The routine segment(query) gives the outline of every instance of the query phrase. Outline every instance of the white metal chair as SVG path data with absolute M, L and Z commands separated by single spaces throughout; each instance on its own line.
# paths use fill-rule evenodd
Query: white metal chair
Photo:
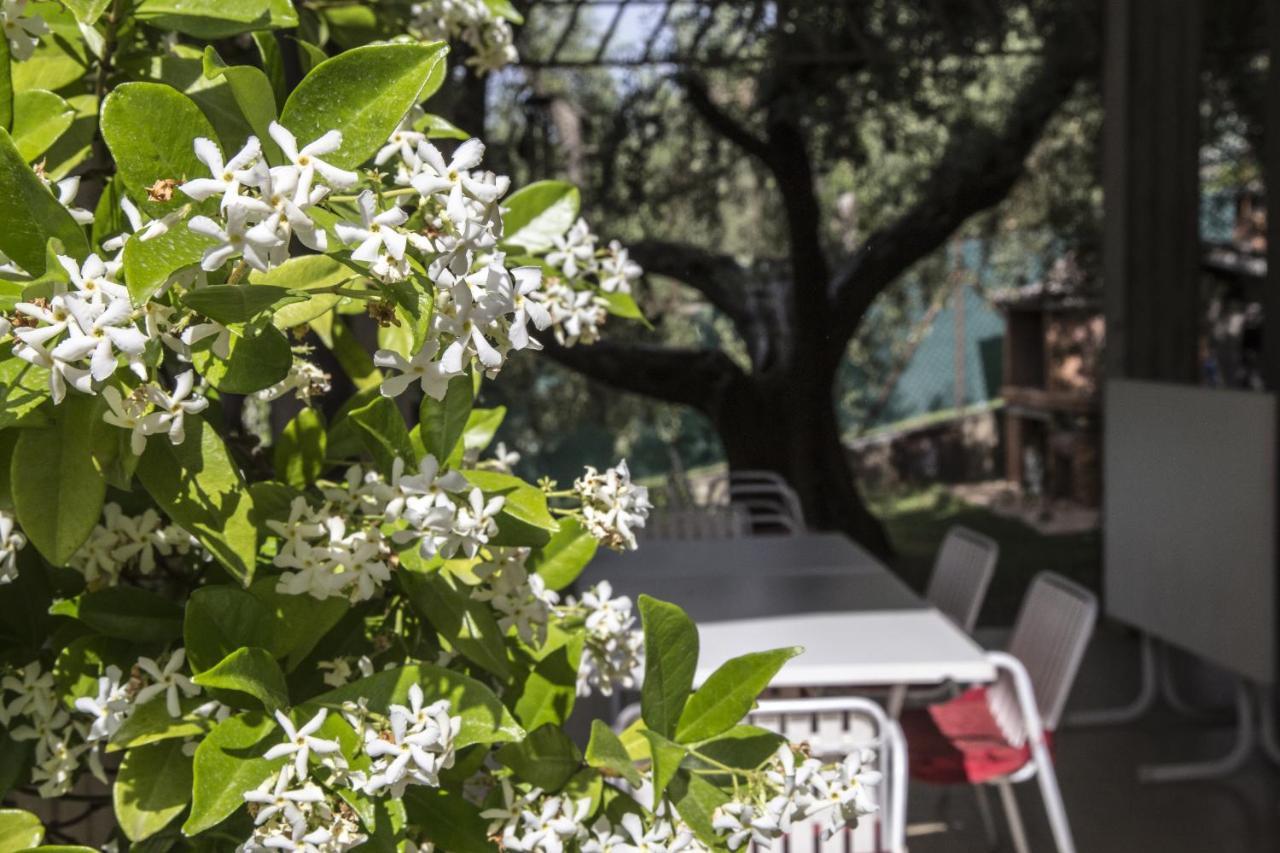
M 899 724 L 888 717 L 880 705 L 866 698 L 849 696 L 760 701 L 758 707 L 748 714 L 747 722 L 778 732 L 793 742 L 806 742 L 812 755 L 823 760 L 839 760 L 855 749 L 869 748 L 875 751 L 882 780 L 877 797 L 879 811 L 875 821 L 865 821 L 855 830 L 837 834 L 826 840 L 821 839 L 820 821 L 808 820 L 796 821 L 787 838 L 776 843 L 772 849 L 776 853 L 852 853 L 869 850 L 903 853 L 906 849 L 907 759 L 906 742 Z
M 736 470 L 721 476 L 711 483 L 707 493 L 707 503 L 741 507 L 749 514 L 752 532 L 778 532 L 793 534 L 803 531 L 806 527 L 802 505 L 797 493 L 783 477 L 775 472 L 764 470 Z
M 993 539 L 957 524 L 949 530 L 938 552 L 925 596 L 928 601 L 967 633 L 971 633 L 975 626 L 999 557 L 999 545 Z
M 912 778 L 940 784 L 993 785 L 999 789 L 1015 848 L 1021 853 L 1030 851 L 1012 785 L 1034 777 L 1038 781 L 1058 853 L 1075 853 L 1074 843 L 1049 750 L 1049 738 L 1059 722 L 1097 617 L 1097 599 L 1091 592 L 1054 573 L 1042 572 L 1035 578 L 1022 605 L 1006 652 L 987 653 L 1000 675 L 990 688 L 975 688 L 954 699 L 905 714 L 902 721 L 909 745 Z

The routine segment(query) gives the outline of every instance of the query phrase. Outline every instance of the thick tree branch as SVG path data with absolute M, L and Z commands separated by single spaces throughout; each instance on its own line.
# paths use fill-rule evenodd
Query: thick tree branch
M 904 270 L 942 245 L 969 217 L 1002 201 L 1025 171 L 1026 160 L 1053 115 L 1071 93 L 1076 83 L 1095 65 L 1089 53 L 1061 49 L 1047 54 L 1038 71 L 1017 97 L 1002 128 L 975 127 L 954 136 L 924 186 L 929 188 L 923 199 L 895 222 L 873 233 L 830 283 L 834 311 L 833 338 L 842 344 L 851 336 L 874 298 Z
M 765 140 L 758 137 L 722 108 L 714 101 L 702 78 L 689 72 L 677 74 L 675 79 L 683 88 L 689 103 L 711 128 L 747 153 L 767 163 L 771 154 Z
M 613 387 L 661 400 L 690 406 L 705 412 L 713 410 L 727 385 L 744 375 L 742 371 L 721 350 L 683 349 L 652 345 L 603 342 L 569 347 L 560 346 L 549 335 L 539 334 L 545 353 L 560 364 Z

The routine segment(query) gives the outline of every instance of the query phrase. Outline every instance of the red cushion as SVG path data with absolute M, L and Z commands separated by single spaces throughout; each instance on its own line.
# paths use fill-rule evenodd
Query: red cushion
M 977 687 L 947 702 L 905 712 L 901 721 L 907 740 L 911 777 L 922 781 L 939 784 L 979 783 L 1013 773 L 1030 761 L 1029 745 L 1016 747 L 1008 743 L 989 709 L 985 688 Z

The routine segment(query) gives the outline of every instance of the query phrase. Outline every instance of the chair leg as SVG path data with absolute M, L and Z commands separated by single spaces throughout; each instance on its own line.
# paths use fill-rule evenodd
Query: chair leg
M 1016 853 L 1031 853 L 1025 831 L 1012 783 L 1006 779 L 997 782 L 1003 807 L 1007 818 L 1013 843 Z
M 1064 803 L 1053 766 L 1047 755 L 1037 756 L 1037 777 L 1056 847 L 1059 853 L 1075 853 L 1075 847 Z M 1042 746 L 1038 752 L 1043 752 Z
M 993 851 L 997 849 L 999 844 L 999 839 L 986 786 L 980 784 L 970 786 L 974 795 L 985 837 L 987 841 L 988 849 Z

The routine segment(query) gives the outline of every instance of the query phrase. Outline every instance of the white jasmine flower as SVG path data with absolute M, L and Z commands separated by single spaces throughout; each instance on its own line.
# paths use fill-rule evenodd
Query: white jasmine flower
M 193 370 L 187 370 L 175 379 L 174 389 L 171 394 L 154 385 L 147 386 L 147 393 L 151 401 L 158 409 L 157 416 L 151 429 L 155 432 L 166 431 L 172 444 L 179 445 L 185 441 L 185 415 L 196 414 L 207 408 L 209 400 L 193 393 L 195 375 Z
M 55 359 L 48 349 L 40 345 L 23 342 L 14 346 L 13 354 L 33 365 L 47 369 L 49 373 L 51 400 L 56 405 L 61 403 L 65 397 L 68 385 L 85 394 L 92 394 L 92 378 L 89 371 L 75 366 L 63 360 Z
M 637 548 L 634 530 L 643 527 L 651 508 L 646 487 L 632 483 L 626 461 L 600 474 L 592 467 L 587 467 L 584 475 L 575 481 L 574 487 L 582 502 L 583 517 L 590 532 L 603 543 L 617 550 Z
M 374 364 L 380 368 L 400 371 L 399 375 L 387 376 L 380 385 L 381 394 L 386 397 L 397 397 L 405 392 L 413 381 L 417 380 L 423 393 L 437 400 L 443 400 L 451 375 L 444 370 L 440 361 L 434 360 L 439 346 L 438 340 L 428 338 L 423 347 L 408 360 L 393 350 L 377 350 L 374 356 Z
M 47 34 L 50 30 L 40 15 L 27 16 L 25 12 L 28 0 L 4 0 L 0 5 L 0 27 L 9 41 L 10 51 L 14 59 L 21 61 L 29 59 L 38 45 L 41 36 Z
M 287 740 L 270 748 L 263 756 L 269 760 L 292 755 L 297 778 L 304 780 L 307 776 L 307 761 L 312 752 L 322 756 L 337 752 L 340 748 L 337 741 L 314 737 L 314 733 L 323 725 L 328 713 L 327 709 L 321 709 L 313 718 L 300 727 L 295 727 L 289 717 L 280 711 L 275 711 L 275 718 L 283 730 Z
M 194 150 L 198 159 L 208 167 L 212 177 L 189 180 L 177 187 L 185 194 L 198 202 L 221 194 L 220 210 L 226 214 L 240 199 L 240 192 L 251 167 L 258 161 L 261 155 L 261 144 L 255 136 L 250 136 L 240 151 L 224 163 L 222 152 L 217 143 L 202 137 L 194 140 Z
M 139 657 L 137 667 L 152 680 L 151 684 L 144 687 L 137 693 L 136 702 L 142 704 L 163 693 L 165 696 L 166 708 L 170 716 L 176 718 L 181 716 L 180 694 L 191 698 L 199 693 L 200 688 L 180 672 L 185 658 L 185 649 L 179 648 L 170 657 L 162 669 L 153 658 Z
M 315 173 L 319 173 L 329 186 L 341 189 L 353 186 L 359 181 L 356 173 L 338 168 L 321 159 L 321 155 L 332 153 L 342 146 L 342 134 L 336 130 L 329 131 L 317 139 L 299 149 L 296 136 L 274 120 L 269 126 L 269 133 L 297 173 L 297 192 L 303 196 L 309 196 Z
M 285 765 L 273 776 L 266 779 L 258 788 L 242 793 L 246 802 L 259 805 L 255 819 L 255 825 L 263 825 L 278 815 L 282 815 L 288 823 L 296 825 L 306 821 L 299 804 L 322 802 L 325 793 L 316 785 L 304 781 L 301 787 L 293 789 L 289 788 L 294 780 L 294 765 Z M 305 773 L 299 773 L 297 779 L 305 780 Z
M 590 272 L 594 267 L 596 235 L 592 234 L 585 220 L 579 218 L 566 234 L 552 238 L 555 248 L 546 255 L 546 264 L 561 269 L 568 278 L 574 278 L 581 272 Z
M 149 406 L 146 400 L 137 393 L 132 393 L 125 398 L 115 386 L 108 386 L 103 389 L 102 394 L 109 408 L 103 415 L 104 422 L 122 429 L 131 430 L 130 445 L 133 455 L 141 455 L 145 449 L 147 437 L 158 428 L 158 416 L 148 419 L 146 413 Z
M 95 219 L 92 212 L 76 206 L 76 200 L 80 184 L 80 176 L 72 176 L 58 181 L 56 185 L 59 203 L 69 212 L 78 225 L 91 225 Z M 6 0 L 6 5 L 10 1 Z
M 616 240 L 609 243 L 609 254 L 599 265 L 600 287 L 607 292 L 631 293 L 631 284 L 642 276 L 643 271 L 639 264 L 629 259 L 628 251 Z
M 404 233 L 396 229 L 408 219 L 408 214 L 398 206 L 378 213 L 376 199 L 371 191 L 365 190 L 356 198 L 361 217 L 361 225 L 341 221 L 335 227 L 335 231 L 344 244 L 359 243 L 358 247 L 352 252 L 352 259 L 368 263 L 376 261 L 383 250 L 396 260 L 403 259 L 408 240 Z
M 205 249 L 200 266 L 209 273 L 218 270 L 230 259 L 239 256 L 253 269 L 264 271 L 270 269 L 273 250 L 285 245 L 283 240 L 272 230 L 250 227 L 245 210 L 240 206 L 232 206 L 227 210 L 225 226 L 204 215 L 193 217 L 187 224 L 191 231 L 217 241 L 218 245 Z
M 78 299 L 69 299 L 67 305 L 75 321 L 67 326 L 68 336 L 53 349 L 51 354 L 55 360 L 74 362 L 90 357 L 90 372 L 94 380 L 104 381 L 114 374 L 117 366 L 116 351 L 126 356 L 132 368 L 145 379 L 146 371 L 140 359 L 148 338 L 132 324 L 132 307 L 127 299 L 115 299 L 105 304 Z
M 118 730 L 131 708 L 125 688 L 121 684 L 122 673 L 118 667 L 111 665 L 106 668 L 103 675 L 97 679 L 97 697 L 81 697 L 76 699 L 74 705 L 75 709 L 94 718 L 85 740 L 92 742 L 108 738 Z
M 25 536 L 16 528 L 16 518 L 12 513 L 5 511 L 0 511 L 0 585 L 11 582 L 17 578 L 18 572 L 16 561 L 17 552 L 23 549 L 26 543 Z

